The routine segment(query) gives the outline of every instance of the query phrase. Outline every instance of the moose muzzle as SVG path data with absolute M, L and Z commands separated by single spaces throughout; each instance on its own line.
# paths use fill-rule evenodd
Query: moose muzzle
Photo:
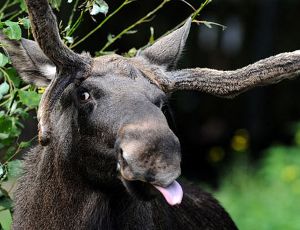
M 176 179 L 181 173 L 180 162 L 181 162 L 180 145 L 178 139 L 165 122 L 159 122 L 156 120 L 148 120 L 150 119 L 125 125 L 120 130 L 116 146 L 118 153 L 119 170 L 124 180 L 131 181 L 140 181 L 149 183 L 159 190 L 170 205 L 180 204 L 183 194 L 182 189 Z

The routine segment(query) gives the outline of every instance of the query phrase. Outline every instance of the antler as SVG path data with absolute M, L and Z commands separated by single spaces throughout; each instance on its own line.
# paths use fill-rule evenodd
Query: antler
M 90 65 L 90 60 L 84 58 L 80 55 L 74 52 L 66 46 L 63 43 L 60 38 L 56 18 L 52 11 L 50 6 L 47 0 L 26 0 L 26 2 L 28 9 L 30 20 L 32 24 L 32 31 L 34 36 L 40 47 L 48 58 L 57 66 L 59 70 L 63 68 L 81 68 L 85 65 Z
M 160 82 L 165 91 L 170 92 L 181 90 L 196 90 L 222 97 L 228 97 L 230 98 L 236 96 L 241 93 L 258 86 L 262 86 L 276 83 L 285 79 L 290 79 L 295 77 L 300 74 L 300 50 L 287 53 L 282 53 L 259 61 L 255 63 L 233 71 L 223 71 L 204 68 L 186 69 L 170 72 L 167 75 L 167 80 L 165 79 Z
M 46 145 L 50 142 L 51 136 L 51 130 L 52 124 L 51 117 L 51 113 L 57 100 L 68 85 L 74 82 L 77 83 L 86 78 L 90 73 L 92 66 L 92 58 L 87 55 L 80 55 L 75 53 L 66 46 L 65 46 L 60 38 L 56 19 L 47 0 L 26 0 L 26 2 L 32 26 L 32 31 L 35 38 L 43 52 L 57 67 L 57 73 L 55 78 L 51 82 L 43 96 L 40 105 L 38 113 L 39 121 L 39 140 L 42 145 Z

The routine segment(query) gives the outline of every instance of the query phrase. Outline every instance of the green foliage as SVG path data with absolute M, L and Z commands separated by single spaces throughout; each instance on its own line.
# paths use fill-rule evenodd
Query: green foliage
M 23 149 L 29 146 L 30 141 L 18 143 L 18 140 L 23 128 L 22 122 L 29 117 L 28 111 L 37 108 L 40 99 L 40 95 L 35 92 L 35 88 L 22 82 L 16 71 L 11 65 L 9 58 L 0 48 L 0 150 L 1 151 L 0 172 L 0 229 L 10 229 L 12 221 L 12 193 L 15 188 L 16 181 L 21 171 L 21 161 L 17 160 L 14 160 L 16 155 Z M 16 18 L 26 11 L 26 8 L 23 0 L 8 1 L 5 1 L 1 9 L 0 5 L 0 29 L 9 39 L 16 40 L 20 40 L 22 36 L 22 29 L 27 31 L 30 27 L 30 23 L 27 17 Z M 0 43 L 0 47 L 6 46 Z M 17 7 L 19 9 L 15 11 Z
M 300 221 L 299 217 L 300 209 L 299 203 L 300 199 L 300 146 L 294 146 L 289 147 L 285 146 L 276 146 L 269 149 L 264 153 L 264 157 L 257 168 L 250 167 L 245 160 L 238 161 L 232 168 L 226 177 L 222 179 L 223 183 L 219 191 L 215 194 L 231 215 L 240 229 L 247 230 L 259 229 L 262 230 L 281 230 L 283 229 L 296 230 L 300 229 Z
M 22 36 L 21 28 L 20 27 L 18 23 L 19 22 L 13 22 L 9 20 L 6 20 L 4 23 L 4 25 L 7 27 L 3 29 L 4 34 L 5 34 L 12 40 L 20 40 Z
M 19 160 L 12 160 L 14 161 L 10 161 L 4 165 L 0 164 L 0 180 L 1 184 L 0 191 L 0 226 L 1 226 L 3 230 L 9 230 L 12 223 L 12 213 L 11 215 L 12 207 L 12 193 L 14 190 L 17 178 L 19 177 L 22 171 L 21 168 L 21 161 Z

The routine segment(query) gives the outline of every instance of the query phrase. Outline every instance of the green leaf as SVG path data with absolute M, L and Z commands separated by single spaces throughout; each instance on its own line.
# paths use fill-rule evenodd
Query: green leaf
M 20 7 L 22 11 L 27 11 L 27 7 L 24 0 L 19 0 L 20 2 Z
M 20 27 L 18 23 L 17 22 L 13 22 L 8 20 L 3 23 L 8 27 L 3 30 L 6 35 L 7 35 L 9 39 L 16 40 L 20 40 L 22 36 L 21 28 Z
M 16 151 L 16 147 L 11 144 L 13 143 L 9 144 L 12 145 L 6 150 L 6 154 L 4 158 L 6 160 L 10 159 L 15 153 Z M 14 176 L 13 178 L 15 178 Z
M 7 210 L 0 211 L 0 223 L 3 230 L 9 230 L 11 229 L 12 221 L 12 216 L 9 209 L 5 209 Z
M 54 8 L 57 10 L 59 10 L 59 8 L 61 5 L 61 0 L 49 0 L 49 2 L 52 6 Z
M 27 141 L 27 142 L 24 141 L 19 144 L 19 148 L 23 149 L 26 148 L 30 147 L 31 145 L 31 141 Z
M 1 100 L 3 96 L 7 94 L 9 91 L 9 86 L 7 82 L 2 82 L 4 83 L 0 84 L 0 100 Z
M 26 29 L 29 29 L 31 25 L 30 22 L 31 21 L 27 18 L 23 18 L 20 20 L 20 24 L 24 26 L 23 27 Z
M 34 108 L 38 106 L 40 101 L 41 95 L 34 91 L 25 91 L 19 90 L 18 93 L 20 100 L 23 104 L 31 108 Z
M 105 15 L 106 15 L 109 9 L 109 7 L 107 3 L 103 0 L 95 0 L 92 5 L 92 8 L 90 10 L 90 14 L 92 15 L 96 15 L 100 13 L 104 14 Z
M 138 32 L 138 30 L 130 30 L 128 31 L 124 34 L 131 35 L 129 34 L 134 34 Z
M 108 42 L 112 42 L 115 36 L 116 35 L 108 34 L 107 38 Z
M 132 57 L 136 56 L 137 51 L 136 48 L 132 48 L 127 52 L 126 56 L 128 57 Z
M 11 199 L 10 199 L 6 197 L 2 197 L 1 199 L 0 197 L 0 210 L 5 209 L 10 209 L 12 207 L 12 203 Z
M 74 43 L 74 38 L 70 36 L 65 36 L 64 39 L 68 42 L 66 43 L 70 44 Z
M 14 86 L 18 88 L 20 86 L 21 80 L 15 68 L 9 67 L 10 68 L 6 68 L 6 72 L 9 76 L 10 80 L 13 82 Z
M 0 133 L 0 140 L 6 139 L 9 138 L 9 134 L 5 133 Z
M 151 44 L 152 45 L 155 41 L 154 32 L 154 28 L 152 27 L 150 27 L 150 33 L 149 44 Z
M 8 162 L 7 167 L 8 174 L 7 175 L 8 178 L 18 178 L 22 173 L 22 161 L 20 160 L 16 160 Z
M 0 53 L 0 67 L 4 67 L 9 61 L 8 57 L 2 53 Z

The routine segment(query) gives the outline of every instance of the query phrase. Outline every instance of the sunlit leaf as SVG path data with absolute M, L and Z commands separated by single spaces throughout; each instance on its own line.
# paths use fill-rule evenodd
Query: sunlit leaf
M 57 10 L 59 10 L 59 8 L 61 4 L 61 0 L 49 0 L 49 2 L 52 6 L 54 8 Z
M 20 160 L 16 160 L 8 162 L 7 167 L 8 174 L 8 178 L 12 178 L 10 177 L 16 178 L 20 176 L 22 172 L 22 161 Z
M 23 18 L 20 20 L 20 24 L 24 26 L 23 27 L 26 29 L 29 29 L 31 24 L 30 25 L 30 20 L 27 18 Z
M 0 100 L 1 100 L 3 96 L 7 94 L 9 91 L 9 84 L 6 82 L 2 82 L 4 83 L 0 84 Z
M 25 91 L 19 90 L 18 94 L 21 102 L 25 105 L 31 108 L 34 108 L 38 106 L 40 101 L 41 95 L 34 91 Z
M 114 36 L 115 35 L 109 34 L 108 34 L 107 38 L 108 42 L 111 42 L 113 40 Z
M 20 2 L 20 7 L 22 11 L 27 11 L 27 7 L 25 3 L 25 0 L 19 0 Z
M 8 27 L 3 29 L 4 33 L 8 36 L 9 39 L 16 40 L 20 40 L 22 35 L 21 29 L 18 23 L 17 22 L 13 22 L 8 20 L 3 23 Z
M 30 147 L 31 143 L 31 141 L 27 141 L 27 142 L 24 141 L 20 143 L 19 146 L 21 149 L 27 148 Z
M 95 0 L 92 5 L 92 8 L 90 10 L 90 14 L 92 15 L 96 15 L 100 13 L 104 14 L 105 15 L 106 15 L 109 9 L 109 7 L 107 3 L 103 0 Z
M 5 209 L 7 210 L 0 211 L 0 223 L 3 230 L 10 230 L 11 228 L 12 220 L 12 216 L 9 209 Z
M 8 57 L 2 53 L 0 53 L 0 67 L 4 67 L 9 61 Z
M 9 136 L 9 134 L 5 133 L 0 133 L 0 140 L 7 139 Z
M 149 44 L 153 44 L 155 40 L 154 35 L 154 28 L 152 27 L 150 27 L 150 33 Z
M 138 32 L 137 30 L 130 30 L 125 33 L 127 34 L 134 34 Z
M 64 39 L 68 42 L 66 43 L 72 44 L 74 42 L 74 38 L 70 36 L 65 36 Z
M 132 48 L 127 52 L 126 56 L 131 57 L 137 56 L 136 55 L 137 51 L 136 48 Z

